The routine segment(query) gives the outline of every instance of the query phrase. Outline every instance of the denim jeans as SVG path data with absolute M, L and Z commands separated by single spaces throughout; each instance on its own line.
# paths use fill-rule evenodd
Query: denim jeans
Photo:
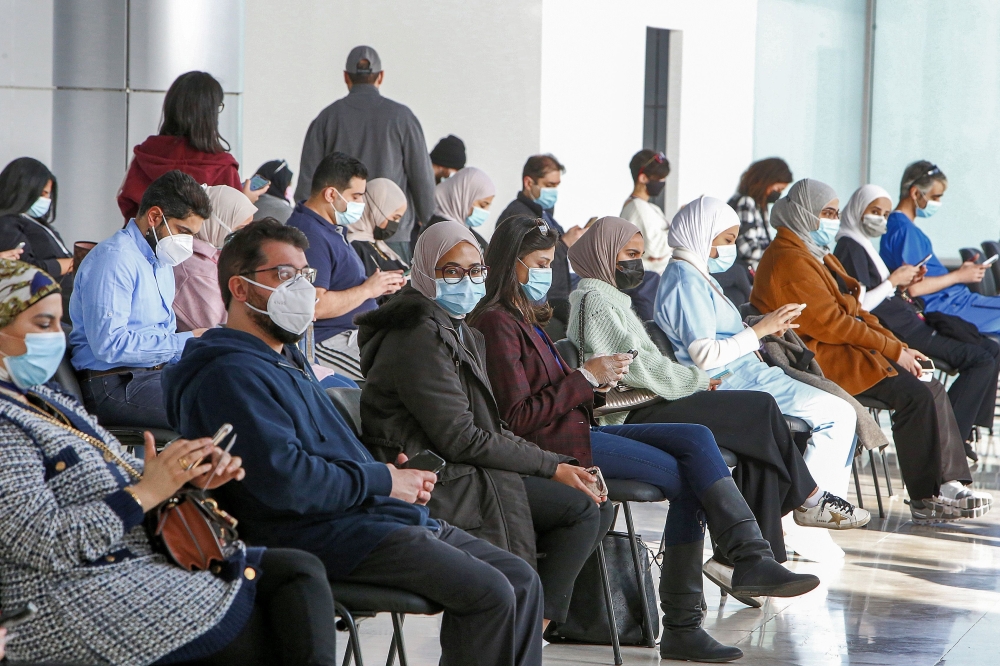
M 634 424 L 596 427 L 591 432 L 592 459 L 606 478 L 639 481 L 653 485 L 660 489 L 670 502 L 665 528 L 666 545 L 671 546 L 694 542 L 704 538 L 702 507 L 699 496 L 714 483 L 730 474 L 710 430 L 705 426 L 689 424 Z
M 170 429 L 166 414 L 159 370 L 135 371 L 96 377 L 80 382 L 85 406 L 90 413 L 96 415 L 100 424 L 106 427 L 134 427 Z

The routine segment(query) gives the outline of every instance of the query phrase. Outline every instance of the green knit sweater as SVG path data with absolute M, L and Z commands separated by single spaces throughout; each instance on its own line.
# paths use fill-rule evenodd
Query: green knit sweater
M 632 309 L 630 297 L 611 285 L 596 279 L 582 279 L 576 290 L 570 294 L 571 312 L 566 336 L 580 347 L 579 316 L 580 301 L 586 294 L 584 330 L 585 345 L 583 352 L 585 358 L 615 353 L 623 353 L 635 348 L 639 353 L 622 382 L 630 387 L 649 389 L 668 400 L 675 400 L 708 388 L 709 378 L 705 372 L 695 367 L 682 366 L 663 356 L 646 332 L 642 322 Z M 602 425 L 622 424 L 628 415 L 626 411 L 600 418 Z

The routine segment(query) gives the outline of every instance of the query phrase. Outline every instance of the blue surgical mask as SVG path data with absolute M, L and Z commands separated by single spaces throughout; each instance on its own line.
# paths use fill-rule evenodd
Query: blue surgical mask
M 466 225 L 471 228 L 479 227 L 488 219 L 489 213 L 487 210 L 473 206 L 471 213 L 465 220 Z
M 345 202 L 347 211 L 341 212 L 334 209 L 337 224 L 346 226 L 357 222 L 361 217 L 365 207 L 364 202 L 348 202 L 338 191 L 338 196 Z
M 34 218 L 39 219 L 45 216 L 49 210 L 51 203 L 51 199 L 43 197 L 39 197 L 32 205 L 27 212 L 28 215 Z
M 722 273 L 728 270 L 735 262 L 737 255 L 737 249 L 735 245 L 723 245 L 719 246 L 715 246 L 719 257 L 708 257 L 708 268 L 710 273 Z
M 3 363 L 15 385 L 22 389 L 26 389 L 46 383 L 54 375 L 62 360 L 66 349 L 66 337 L 61 331 L 49 333 L 29 333 L 24 336 L 24 341 L 27 349 L 25 353 L 17 356 L 8 356 L 3 359 Z
M 521 287 L 528 298 L 533 302 L 537 303 L 542 301 L 546 296 L 550 288 L 552 281 L 553 272 L 551 268 L 530 268 L 519 259 L 518 260 L 528 271 L 528 283 L 521 283 Z
M 836 219 L 819 218 L 820 226 L 818 230 L 810 232 L 812 239 L 821 247 L 828 247 L 834 240 L 836 235 L 840 228 L 840 221 Z
M 917 208 L 916 213 L 917 217 L 926 218 L 932 217 L 940 208 L 942 204 L 942 201 L 932 200 L 927 200 L 924 208 Z
M 486 293 L 485 283 L 476 284 L 466 275 L 458 284 L 450 284 L 443 278 L 435 278 L 436 288 L 435 301 L 454 317 L 461 317 L 471 312 Z
M 555 207 L 558 197 L 558 189 L 554 187 L 544 187 L 540 189 L 540 193 L 538 198 L 534 199 L 534 202 L 540 205 L 543 210 L 549 210 Z

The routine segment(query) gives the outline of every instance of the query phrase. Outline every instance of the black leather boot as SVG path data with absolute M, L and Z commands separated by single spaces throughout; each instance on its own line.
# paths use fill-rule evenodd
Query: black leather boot
M 743 657 L 741 649 L 720 644 L 702 628 L 702 583 L 701 562 L 703 542 L 698 542 L 664 548 L 662 574 L 660 580 L 660 605 L 664 613 L 663 622 L 664 630 L 660 642 L 660 654 L 662 658 L 668 659 L 715 663 L 729 662 Z
M 775 561 L 769 543 L 763 538 L 758 525 L 748 505 L 731 477 L 726 477 L 717 481 L 704 492 L 700 499 L 708 519 L 709 529 L 716 547 L 734 567 L 731 584 L 733 596 L 746 597 L 773 596 L 778 597 L 795 597 L 810 591 L 819 585 L 819 579 L 814 575 L 793 573 Z

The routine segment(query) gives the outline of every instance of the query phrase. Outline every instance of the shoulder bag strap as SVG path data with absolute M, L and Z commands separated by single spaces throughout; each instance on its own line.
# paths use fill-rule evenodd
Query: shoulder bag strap
M 584 312 L 584 305 L 588 292 L 583 290 L 580 300 L 579 315 L 579 320 L 578 325 L 580 342 L 578 348 L 578 367 L 583 367 L 585 361 L 584 354 L 585 339 L 584 326 L 585 319 Z

